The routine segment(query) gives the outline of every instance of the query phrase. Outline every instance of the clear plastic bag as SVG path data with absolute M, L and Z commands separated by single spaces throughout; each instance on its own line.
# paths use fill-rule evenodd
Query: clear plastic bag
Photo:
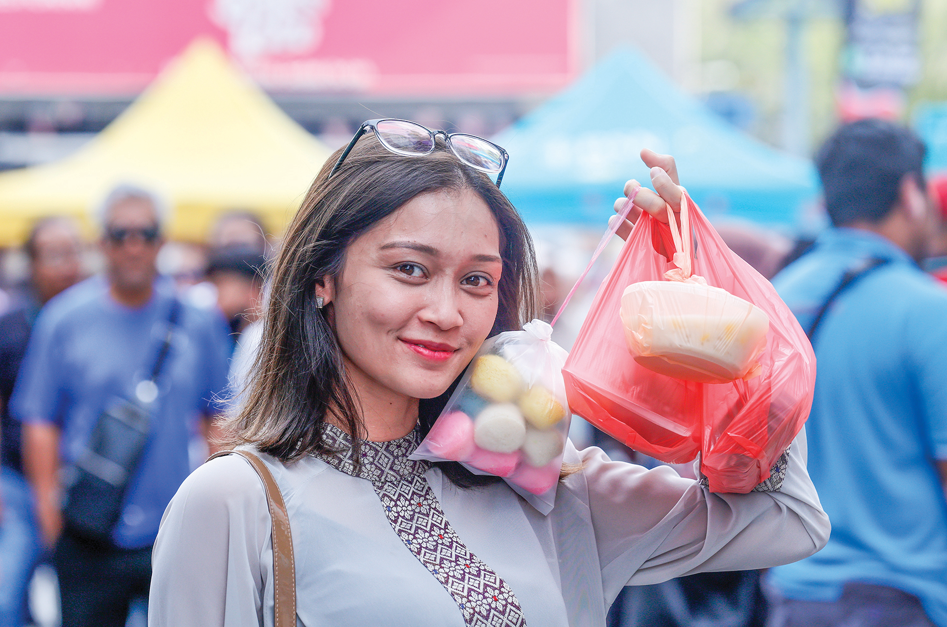
M 571 418 L 561 371 L 568 355 L 566 351 L 551 341 L 552 327 L 543 321 L 534 320 L 519 331 L 504 332 L 486 341 L 479 351 L 429 433 L 412 455 L 413 459 L 460 462 L 473 473 L 502 476 L 514 490 L 545 515 L 552 510 L 561 469 L 563 452 Z
M 646 214 L 638 220 L 615 265 L 598 292 L 563 370 L 569 404 L 573 412 L 633 449 L 668 463 L 688 463 L 700 453 L 702 473 L 708 478 L 711 491 L 746 493 L 769 476 L 769 470 L 804 424 L 811 406 L 815 377 L 815 359 L 807 337 L 769 282 L 729 249 L 685 192 L 683 237 L 674 242 L 675 231 Z M 695 363 L 684 363 L 684 371 L 663 368 L 661 363 L 681 366 L 680 347 L 648 363 L 649 348 L 639 348 L 636 354 L 620 314 L 628 286 L 651 281 L 701 285 L 694 275 L 701 277 L 709 288 L 717 288 L 760 309 L 768 319 L 761 347 L 727 363 L 730 367 L 737 360 L 747 367 L 725 369 L 701 380 L 699 375 L 681 379 Z M 671 262 L 655 251 L 657 242 L 676 252 Z M 681 314 L 710 316 L 685 304 Z M 689 241 L 692 232 L 697 246 Z M 674 314 L 672 305 L 664 310 Z

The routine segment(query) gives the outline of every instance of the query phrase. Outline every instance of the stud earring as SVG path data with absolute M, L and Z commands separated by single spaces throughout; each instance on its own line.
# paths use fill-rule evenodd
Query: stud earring
M 324 297 L 322 296 L 317 296 L 316 299 L 316 305 L 317 309 L 321 309 L 323 308 L 325 304 Z

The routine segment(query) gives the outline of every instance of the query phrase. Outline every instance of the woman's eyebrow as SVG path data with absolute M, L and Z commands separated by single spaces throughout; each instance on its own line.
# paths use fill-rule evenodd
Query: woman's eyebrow
M 382 245 L 380 250 L 399 249 L 407 249 L 412 250 L 437 258 L 440 254 L 438 250 L 432 246 L 410 241 L 393 241 Z M 473 257 L 475 261 L 502 263 L 502 258 L 495 255 L 478 254 Z
M 410 241 L 393 241 L 385 244 L 381 246 L 381 250 L 395 249 L 400 248 L 413 250 L 431 256 L 436 257 L 440 255 L 437 249 L 431 246 Z

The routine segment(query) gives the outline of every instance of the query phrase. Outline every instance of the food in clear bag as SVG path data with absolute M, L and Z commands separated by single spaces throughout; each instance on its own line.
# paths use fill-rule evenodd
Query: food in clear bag
M 548 513 L 554 501 L 571 415 L 569 411 L 561 371 L 567 352 L 551 341 L 552 326 L 539 320 L 533 320 L 520 331 L 502 333 L 484 343 L 430 431 L 411 458 L 459 462 L 476 474 L 489 474 L 503 477 L 511 487 L 544 513 Z
M 807 337 L 769 282 L 729 249 L 684 191 L 681 232 L 643 213 L 593 303 L 563 370 L 572 411 L 631 448 L 668 463 L 686 463 L 700 454 L 701 472 L 707 477 L 712 492 L 747 492 L 769 476 L 770 469 L 804 424 L 811 406 L 815 375 L 815 359 Z M 654 250 L 659 239 L 667 250 L 676 251 L 671 262 Z M 674 296 L 655 306 L 654 302 L 673 292 Z M 692 232 L 698 245 L 691 245 Z
M 765 347 L 769 318 L 760 308 L 721 289 L 697 283 L 646 281 L 631 285 L 623 291 L 620 313 L 628 346 L 637 363 L 655 372 L 678 378 L 707 383 L 723 383 L 750 376 L 759 370 L 757 358 Z

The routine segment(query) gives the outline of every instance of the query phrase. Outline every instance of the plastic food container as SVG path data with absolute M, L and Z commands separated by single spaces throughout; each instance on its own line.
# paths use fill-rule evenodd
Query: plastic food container
M 652 371 L 676 378 L 705 383 L 724 383 L 756 376 L 758 369 L 757 359 L 765 347 L 769 323 L 768 315 L 758 307 L 719 288 L 692 282 L 666 281 L 643 281 L 627 287 L 622 295 L 620 313 L 627 344 L 636 362 Z

